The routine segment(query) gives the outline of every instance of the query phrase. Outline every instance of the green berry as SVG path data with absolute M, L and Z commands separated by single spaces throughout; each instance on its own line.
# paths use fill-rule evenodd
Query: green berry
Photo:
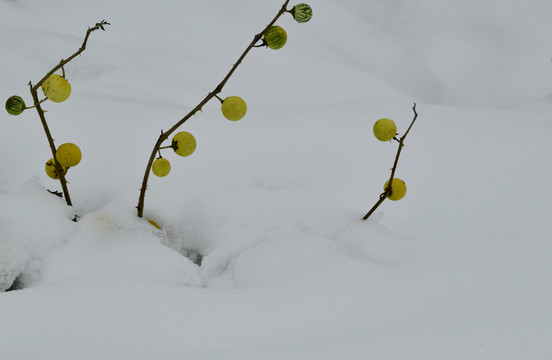
M 312 17 L 312 8 L 308 5 L 304 3 L 300 3 L 295 6 L 291 11 L 292 14 L 295 20 L 300 23 L 304 23 L 309 21 Z
M 276 50 L 282 48 L 285 44 L 287 40 L 287 34 L 285 30 L 279 26 L 273 24 L 267 31 L 264 36 L 264 40 L 267 46 L 272 49 Z
M 12 115 L 18 115 L 22 113 L 26 108 L 26 106 L 24 100 L 20 97 L 16 95 L 9 97 L 6 102 L 5 107 L 8 113 Z

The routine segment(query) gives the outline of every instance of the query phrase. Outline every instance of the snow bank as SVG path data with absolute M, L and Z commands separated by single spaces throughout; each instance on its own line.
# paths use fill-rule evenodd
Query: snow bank
M 182 128 L 193 133 L 199 142 L 195 155 L 184 158 L 165 152 L 173 167 L 168 177 L 150 179 L 144 215 L 161 225 L 159 230 L 134 213 L 146 160 L 161 129 L 167 129 L 215 87 L 253 36 L 282 4 L 247 0 L 235 4 L 224 1 L 196 2 L 101 1 L 89 2 L 0 1 L 0 45 L 13 51 L 0 52 L 0 99 L 19 93 L 28 100 L 28 80 L 37 81 L 54 64 L 80 47 L 86 27 L 104 18 L 113 24 L 106 31 L 92 34 L 86 52 L 65 68 L 74 89 L 69 102 L 47 105 L 47 117 L 57 143 L 74 142 L 83 150 L 83 161 L 67 174 L 74 207 L 48 192 L 59 185 L 44 174 L 44 164 L 51 156 L 35 113 L 31 109 L 16 118 L 0 112 L 0 291 L 9 288 L 17 278 L 22 290 L 0 293 L 0 336 L 7 359 L 150 359 L 247 359 L 548 358 L 552 352 L 548 337 L 552 322 L 548 309 L 551 300 L 550 195 L 546 190 L 550 153 L 550 83 L 548 3 L 533 0 L 519 4 L 490 1 L 312 1 L 315 16 L 309 24 L 296 24 L 288 15 L 279 22 L 288 31 L 288 42 L 283 50 L 255 49 L 228 83 L 222 96 L 241 95 L 248 103 L 248 115 L 237 123 L 225 121 L 216 102 L 208 104 Z M 397 143 L 381 143 L 372 137 L 373 122 L 382 117 L 393 118 L 402 134 L 411 122 L 413 101 L 420 115 L 406 142 L 396 175 L 405 180 L 409 191 L 403 201 L 386 201 L 368 222 L 360 220 L 379 197 L 394 159 Z M 201 267 L 188 258 L 201 255 Z

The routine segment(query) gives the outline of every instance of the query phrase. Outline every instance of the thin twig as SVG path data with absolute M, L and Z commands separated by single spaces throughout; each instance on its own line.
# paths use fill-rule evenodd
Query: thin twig
M 54 160 L 56 171 L 59 176 L 59 178 L 63 191 L 67 205 L 72 207 L 72 204 L 63 170 L 56 157 L 56 147 L 45 117 L 45 113 L 40 104 L 47 99 L 39 100 L 38 94 L 38 90 L 44 82 L 53 74 L 61 68 L 63 71 L 63 78 L 65 75 L 64 66 L 85 50 L 90 33 L 99 29 L 105 30 L 104 25 L 111 25 L 103 19 L 101 22 L 95 24 L 95 26 L 87 30 L 84 40 L 79 50 L 65 60 L 62 60 L 39 81 L 33 85 L 29 82 L 30 91 L 34 102 L 34 107 L 37 111 L 45 132 Z
M 61 60 L 59 64 L 57 65 L 49 72 L 38 82 L 32 87 L 32 91 L 37 91 L 46 79 L 54 73 L 72 60 L 79 55 L 84 51 L 85 51 L 89 36 L 94 31 L 101 29 L 105 31 L 104 25 L 111 25 L 103 19 L 101 22 L 95 24 L 95 26 L 87 30 L 84 40 L 79 50 L 65 60 Z
M 363 220 L 367 220 L 373 213 L 383 202 L 391 193 L 392 189 L 391 185 L 395 174 L 399 159 L 402 149 L 404 146 L 404 141 L 406 137 L 411 129 L 418 116 L 416 109 L 416 102 L 413 106 L 414 117 L 410 125 L 407 130 L 400 139 L 398 139 L 399 144 L 394 162 L 388 184 L 383 193 L 381 193 L 379 199 L 366 215 L 363 218 Z
M 234 64 L 230 70 L 220 83 L 216 86 L 214 90 L 207 95 L 201 102 L 179 121 L 168 130 L 162 133 L 159 137 L 153 148 L 144 173 L 137 209 L 137 213 L 138 217 L 142 217 L 144 208 L 145 196 L 152 165 L 155 159 L 156 155 L 162 144 L 167 138 L 185 122 L 199 111 L 201 111 L 202 107 L 213 98 L 217 96 L 222 90 L 230 78 L 234 73 L 245 57 L 249 52 L 259 41 L 268 30 L 278 20 L 280 16 L 286 12 L 288 12 L 287 7 L 289 0 L 286 0 L 277 14 L 274 18 L 259 34 L 255 35 L 252 41 Z

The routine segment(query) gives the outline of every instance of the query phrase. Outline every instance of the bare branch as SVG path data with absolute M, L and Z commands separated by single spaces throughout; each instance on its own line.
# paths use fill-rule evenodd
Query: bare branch
M 255 35 L 253 39 L 242 54 L 234 64 L 230 70 L 220 83 L 195 107 L 186 115 L 169 129 L 161 134 L 158 139 L 153 148 L 144 173 L 137 209 L 137 213 L 138 217 L 142 217 L 144 208 L 146 190 L 151 169 L 157 153 L 161 147 L 162 143 L 176 130 L 190 118 L 203 108 L 204 105 L 219 94 L 238 67 L 249 52 L 259 41 L 268 30 L 279 18 L 283 14 L 287 11 L 287 6 L 290 0 L 286 0 L 272 21 L 259 33 Z
M 53 74 L 61 68 L 63 72 L 63 77 L 65 77 L 65 73 L 64 66 L 85 50 L 90 33 L 101 28 L 104 31 L 104 26 L 110 24 L 103 20 L 87 30 L 83 43 L 77 52 L 66 59 L 62 60 L 39 81 L 33 86 L 31 82 L 29 82 L 30 91 L 35 105 L 31 107 L 37 108 L 36 109 L 42 124 L 54 159 L 55 165 L 63 191 L 67 205 L 72 206 L 72 204 L 63 170 L 56 157 L 56 147 L 45 117 L 45 111 L 41 106 L 45 99 L 40 100 L 38 96 L 38 90 L 44 82 Z
M 46 79 L 54 73 L 72 60 L 77 56 L 81 54 L 86 48 L 89 36 L 94 31 L 101 29 L 105 31 L 104 26 L 110 24 L 103 19 L 100 23 L 96 23 L 94 27 L 88 29 L 86 33 L 82 44 L 79 50 L 66 59 L 59 61 L 61 62 L 51 70 L 38 82 L 32 87 L 32 91 L 37 91 Z

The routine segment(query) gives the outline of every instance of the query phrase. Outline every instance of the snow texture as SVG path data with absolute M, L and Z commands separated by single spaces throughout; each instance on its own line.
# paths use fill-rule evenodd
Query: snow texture
M 313 20 L 299 25 L 287 13 L 277 22 L 288 32 L 288 42 L 282 50 L 253 49 L 228 83 L 220 96 L 240 95 L 248 103 L 248 114 L 237 123 L 223 119 L 218 101 L 212 101 L 180 129 L 195 135 L 199 146 L 192 156 L 182 158 L 165 149 L 162 155 L 172 163 L 171 173 L 165 178 L 150 177 L 144 216 L 160 224 L 160 231 L 135 215 L 135 208 L 146 160 L 161 130 L 169 128 L 214 89 L 252 39 L 283 5 L 279 1 L 78 1 L 0 0 L 0 79 L 0 100 L 18 94 L 31 104 L 28 86 L 81 46 L 86 28 L 105 18 L 113 25 L 92 34 L 85 52 L 65 67 L 73 91 L 66 103 L 45 103 L 46 115 L 57 145 L 72 141 L 83 150 L 82 162 L 67 173 L 73 208 L 46 190 L 59 191 L 61 187 L 42 170 L 51 153 L 34 109 L 16 117 L 0 111 L 0 290 L 19 289 L 0 293 L 0 357 L 7 360 L 34 359 L 302 359 L 550 359 L 552 323 L 552 195 L 545 187 L 551 175 L 552 52 L 552 3 L 547 1 L 449 0 L 312 0 Z M 373 123 L 381 117 L 393 118 L 402 134 L 411 122 L 414 101 L 420 115 L 406 141 L 396 174 L 409 187 L 405 199 L 385 202 L 367 222 L 360 219 L 377 200 L 394 160 L 397 144 L 379 142 L 372 134 Z

